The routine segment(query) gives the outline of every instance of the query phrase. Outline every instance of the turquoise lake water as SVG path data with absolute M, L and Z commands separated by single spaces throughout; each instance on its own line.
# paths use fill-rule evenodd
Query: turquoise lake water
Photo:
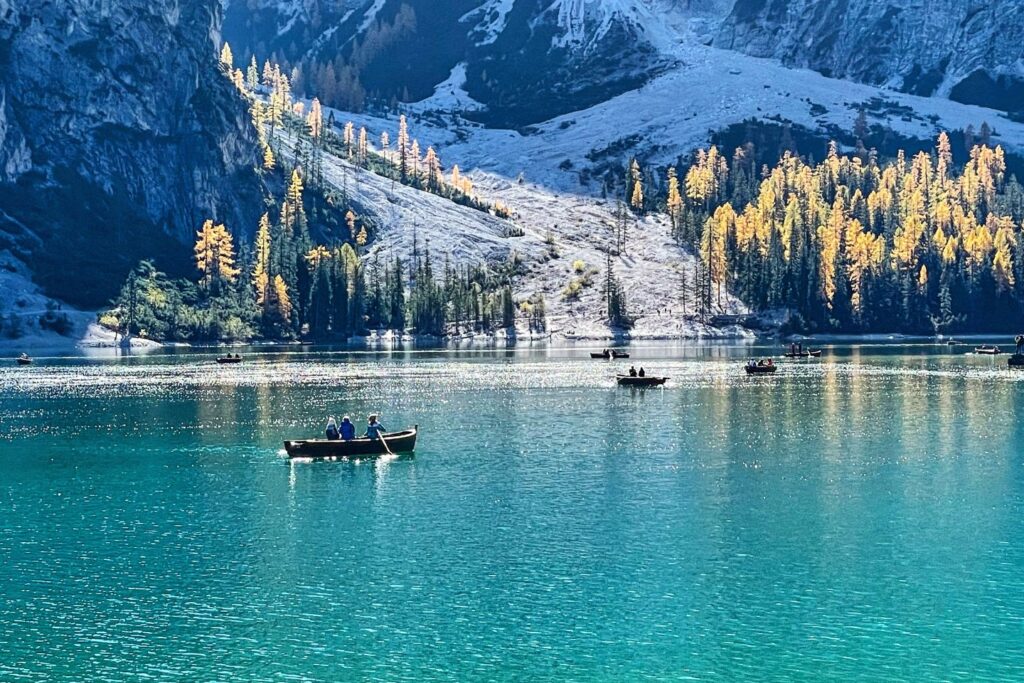
M 1024 373 L 1005 370 L 1005 359 L 968 356 L 936 345 L 836 346 L 819 360 L 786 362 L 775 377 L 744 377 L 740 359 L 767 349 L 692 345 L 635 347 L 632 361 L 590 361 L 584 348 L 382 353 L 269 353 L 223 368 L 199 353 L 120 359 L 40 359 L 29 368 L 0 367 L 0 681 L 254 680 L 405 681 L 843 681 L 1020 680 L 1024 675 L 1024 420 Z M 326 414 L 360 416 L 377 409 L 390 430 L 417 423 L 422 431 L 416 455 L 372 462 L 288 462 L 281 440 L 319 434 Z M 611 375 L 631 362 L 672 378 L 664 389 L 617 389 Z

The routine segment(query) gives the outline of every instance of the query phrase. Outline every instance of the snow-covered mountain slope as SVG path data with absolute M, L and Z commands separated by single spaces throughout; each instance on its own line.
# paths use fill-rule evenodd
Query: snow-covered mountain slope
M 393 96 L 406 101 L 425 97 L 460 63 L 465 65 L 467 88 L 477 100 L 487 105 L 479 115 L 494 125 L 525 125 L 596 103 L 637 86 L 670 65 L 669 48 L 708 19 L 708 31 L 726 15 L 728 0 L 451 0 L 439 3 L 429 0 L 348 0 L 339 3 L 317 0 L 226 0 L 225 37 L 245 60 L 252 51 L 263 57 L 273 54 L 289 66 L 298 64 L 307 78 L 323 81 L 322 66 L 328 63 L 343 82 L 339 89 L 358 88 L 367 98 L 387 101 Z
M 923 95 L 937 94 L 960 101 L 1015 111 L 1024 109 L 1024 5 L 1018 0 L 991 0 L 983 2 L 963 0 L 738 0 L 720 29 L 714 44 L 755 55 L 781 58 L 787 65 L 812 68 L 837 77 L 886 86 Z
M 477 193 L 485 199 L 502 201 L 516 212 L 508 221 L 392 181 L 328 155 L 324 163 L 325 180 L 339 190 L 344 189 L 378 227 L 376 240 L 367 258 L 398 255 L 408 260 L 416 243 L 421 251 L 428 247 L 436 267 L 447 257 L 453 264 L 501 264 L 513 259 L 521 263 L 515 283 L 516 298 L 525 299 L 536 293 L 543 294 L 547 306 L 548 332 L 560 338 L 608 338 L 615 332 L 607 326 L 602 288 L 606 262 L 605 250 L 612 241 L 612 227 L 616 222 L 614 203 L 573 193 L 556 192 L 534 183 L 520 182 L 478 170 L 472 174 Z M 684 276 L 692 284 L 694 259 L 673 241 L 666 217 L 656 215 L 629 222 L 627 251 L 612 259 L 612 270 L 623 286 L 630 313 L 637 318 L 630 336 L 635 339 L 742 336 L 750 334 L 734 327 L 714 328 L 686 318 L 679 298 Z M 586 274 L 590 282 L 576 297 L 566 298 L 564 291 L 571 281 Z M 718 312 L 741 313 L 747 309 L 727 293 Z M 394 135 L 390 122 L 374 122 Z M 575 261 L 583 261 L 583 273 L 577 271 Z
M 527 125 L 604 101 L 647 82 L 674 63 L 678 46 L 709 44 L 755 56 L 779 58 L 787 66 L 809 68 L 830 76 L 1009 111 L 1024 111 L 1024 7 L 1018 0 L 969 1 L 965 0 L 551 0 L 263 0 L 224 0 L 229 8 L 225 35 L 243 50 L 276 55 L 290 64 L 345 61 L 370 97 L 423 99 L 459 63 L 465 64 L 467 90 L 482 106 L 480 119 L 499 126 Z M 415 21 L 388 33 L 404 6 Z
M 622 94 L 594 106 L 538 124 L 525 131 L 487 128 L 462 119 L 458 114 L 477 105 L 459 83 L 461 73 L 458 68 L 433 97 L 409 106 L 416 120 L 413 128 L 422 145 L 430 144 L 464 168 L 475 168 L 512 178 L 522 175 L 529 181 L 562 191 L 594 195 L 601 192 L 599 181 L 581 182 L 605 162 L 623 163 L 635 155 L 647 166 L 663 168 L 708 142 L 711 132 L 751 119 L 791 121 L 827 136 L 832 126 L 851 132 L 859 111 L 865 109 L 869 124 L 888 128 L 904 136 L 924 140 L 934 139 L 940 131 L 980 127 L 984 121 L 995 129 L 993 141 L 1015 151 L 1024 151 L 1024 125 L 1011 120 L 998 111 L 941 99 L 916 96 L 826 77 L 810 70 L 785 68 L 777 60 L 754 58 L 731 51 L 697 45 L 682 45 L 674 52 L 679 64 L 640 88 Z M 372 130 L 394 125 L 371 116 L 338 113 L 338 120 L 352 119 Z
M 335 161 L 334 183 L 343 183 L 342 169 L 359 179 L 360 201 L 384 228 L 380 247 L 409 254 L 414 234 L 431 239 L 433 249 L 460 262 L 501 261 L 514 249 L 526 259 L 527 269 L 519 281 L 519 295 L 543 291 L 558 330 L 593 336 L 606 332 L 599 284 L 584 291 L 578 301 L 566 301 L 560 294 L 572 276 L 571 263 L 578 258 L 601 270 L 608 226 L 614 222 L 612 201 L 600 198 L 602 187 L 596 172 L 607 162 L 622 164 L 634 155 L 660 178 L 666 166 L 706 144 L 712 131 L 750 119 L 784 119 L 827 135 L 832 126 L 851 131 L 859 111 L 866 110 L 869 122 L 917 139 L 934 139 L 938 132 L 988 124 L 996 129 L 992 140 L 1012 150 L 1024 151 L 1024 127 L 993 110 L 940 99 L 916 96 L 830 78 L 809 70 L 785 68 L 778 60 L 755 58 L 732 51 L 684 43 L 673 50 L 678 64 L 644 86 L 582 110 L 553 119 L 524 131 L 492 128 L 465 119 L 461 114 L 480 105 L 465 91 L 463 67 L 455 68 L 434 96 L 409 106 L 410 135 L 438 150 L 445 169 L 456 163 L 470 175 L 483 198 L 500 200 L 516 211 L 515 222 L 525 235 L 509 238 L 506 222 L 403 187 Z M 614 271 L 624 281 L 631 310 L 639 314 L 637 336 L 692 336 L 698 332 L 675 316 L 660 318 L 650 312 L 670 308 L 678 313 L 681 272 L 693 269 L 693 259 L 672 242 L 664 217 L 651 216 L 631 230 L 635 238 L 628 257 L 615 260 Z M 349 120 L 368 129 L 373 140 L 386 130 L 395 139 L 397 120 L 335 111 L 338 126 Z M 545 237 L 553 234 L 560 258 L 551 260 Z M 725 308 L 741 311 L 742 305 L 730 299 Z

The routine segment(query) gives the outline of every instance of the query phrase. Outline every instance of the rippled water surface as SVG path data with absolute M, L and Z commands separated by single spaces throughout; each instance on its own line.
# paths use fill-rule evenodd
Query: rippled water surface
M 1020 680 L 1024 673 L 1024 421 L 1024 373 L 1007 372 L 1004 359 L 976 357 L 934 346 L 831 348 L 821 360 L 786 363 L 775 377 L 745 377 L 739 363 L 752 350 L 739 347 L 639 347 L 625 364 L 590 361 L 586 349 L 451 352 L 250 354 L 241 366 L 218 366 L 198 353 L 119 359 L 39 359 L 34 366 L 0 368 L 0 680 L 305 680 L 459 681 L 786 680 Z M 416 455 L 373 462 L 289 462 L 281 452 L 282 439 L 316 435 L 327 414 L 360 416 L 375 409 L 391 429 L 418 423 L 422 431 Z M 612 375 L 631 361 L 672 378 L 666 388 L 642 391 L 616 388 Z

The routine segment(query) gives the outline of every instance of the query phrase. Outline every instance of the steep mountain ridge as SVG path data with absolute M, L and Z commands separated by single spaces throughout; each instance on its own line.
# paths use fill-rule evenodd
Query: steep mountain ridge
M 757 56 L 778 58 L 790 66 L 811 68 L 830 76 L 890 87 L 919 95 L 948 97 L 957 101 L 1011 111 L 1024 110 L 1024 97 L 1020 87 L 1024 82 L 1024 5 L 1012 0 L 738 0 L 716 36 L 715 45 Z
M 391 22 L 404 5 L 416 16 L 416 28 L 371 60 L 359 63 L 358 78 L 368 97 L 422 100 L 461 63 L 465 64 L 467 92 L 485 107 L 481 118 L 493 125 L 520 127 L 590 106 L 642 85 L 678 61 L 677 48 L 682 44 L 708 44 L 754 56 L 777 58 L 787 66 L 814 69 L 824 75 L 1013 112 L 1024 110 L 1024 8 L 1017 0 L 619 0 L 454 0 L 442 4 L 425 0 L 225 0 L 228 10 L 226 37 L 244 50 L 266 55 L 274 52 L 282 61 L 351 59 L 353 46 L 372 41 L 375 24 Z
M 240 229 L 255 225 L 260 202 L 257 148 L 245 106 L 218 69 L 215 55 L 220 43 L 220 9 L 215 0 L 154 0 L 143 4 L 134 0 L 41 2 L 34 0 L 0 0 L 0 250 L 6 249 L 31 265 L 38 281 L 55 297 L 88 306 L 103 304 L 132 264 L 141 258 L 156 258 L 162 267 L 176 273 L 186 268 L 193 231 L 205 218 L 214 217 Z
M 639 86 L 673 63 L 669 48 L 690 17 L 722 13 L 721 0 L 708 0 L 697 8 L 675 0 L 454 0 L 442 3 L 425 0 L 226 0 L 225 37 L 240 55 L 276 56 L 283 63 L 300 66 L 308 80 L 315 65 L 331 63 L 336 75 L 347 69 L 342 88 L 352 88 L 354 83 L 372 99 L 422 100 L 460 64 L 465 64 L 466 88 L 474 98 L 486 106 L 480 117 L 492 125 L 517 126 L 534 123 L 597 103 Z

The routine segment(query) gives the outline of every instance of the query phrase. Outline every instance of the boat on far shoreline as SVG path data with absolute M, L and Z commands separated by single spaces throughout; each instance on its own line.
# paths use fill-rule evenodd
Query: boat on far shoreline
M 631 355 L 627 352 L 606 349 L 600 352 L 591 352 L 590 355 L 591 359 L 603 359 L 607 360 L 614 359 L 628 359 Z

